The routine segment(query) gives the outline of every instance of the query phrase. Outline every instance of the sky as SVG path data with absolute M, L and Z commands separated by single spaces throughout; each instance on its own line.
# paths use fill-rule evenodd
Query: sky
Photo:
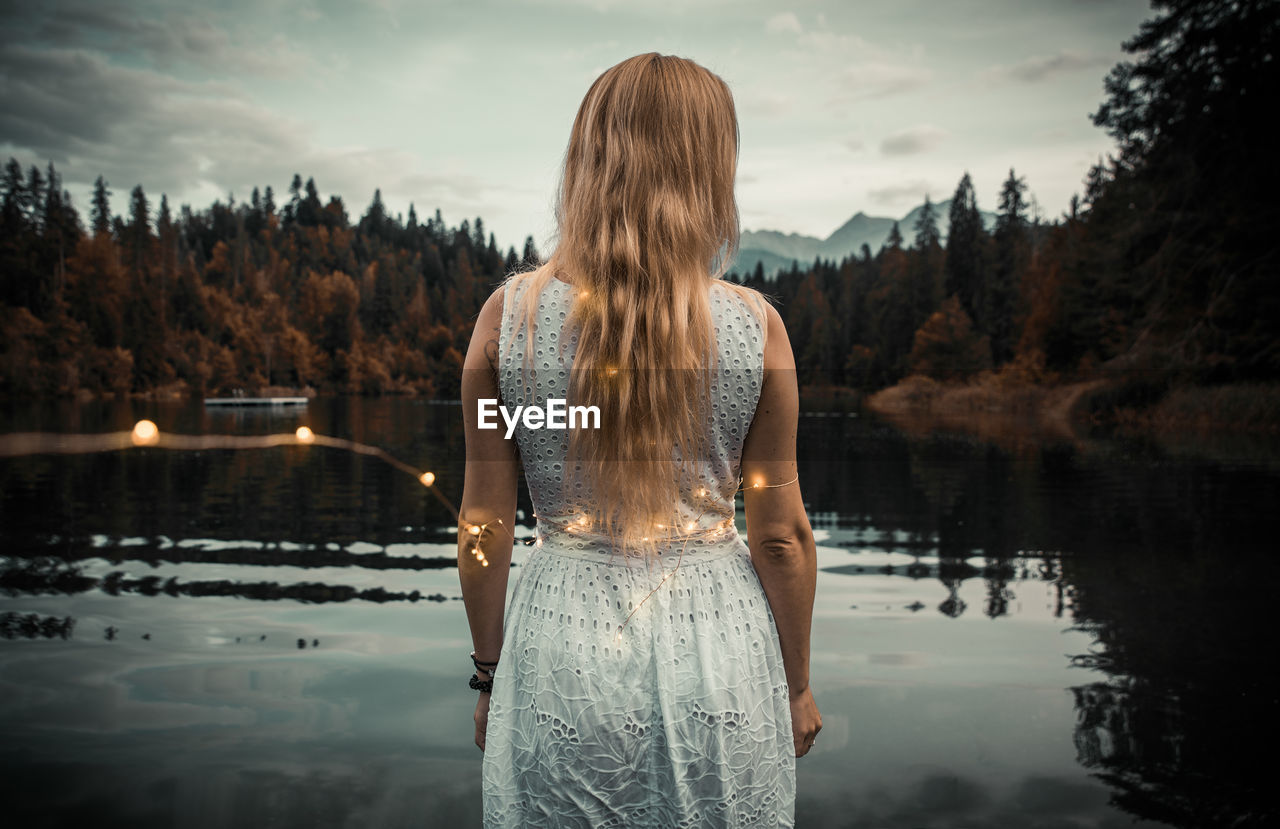
M 376 187 L 393 215 L 414 207 L 423 219 L 438 208 L 449 225 L 480 216 L 503 250 L 532 235 L 544 253 L 554 239 L 553 197 L 574 115 L 592 81 L 605 69 L 635 54 L 653 51 L 690 58 L 724 78 L 734 95 L 741 135 L 737 191 L 742 230 L 769 229 L 825 237 L 857 212 L 899 218 L 928 196 L 937 202 L 950 197 L 964 171 L 973 176 L 980 208 L 994 210 L 1001 183 L 1012 169 L 1025 179 L 1044 219 L 1061 216 L 1091 166 L 1115 144 L 1089 117 L 1103 99 L 1103 79 L 1150 10 L 1145 0 L 822 0 L 773 3 L 750 0 L 552 0 L 445 2 L 386 0 L 259 0 L 139 2 L 0 0 L 0 159 L 55 166 L 86 221 L 92 182 L 101 174 L 111 186 L 113 211 L 126 213 L 130 189 L 140 183 L 152 201 L 205 209 L 216 199 L 248 200 L 253 187 L 271 185 L 280 204 L 295 172 L 314 179 L 323 199 L 340 194 L 353 222 L 367 210 Z

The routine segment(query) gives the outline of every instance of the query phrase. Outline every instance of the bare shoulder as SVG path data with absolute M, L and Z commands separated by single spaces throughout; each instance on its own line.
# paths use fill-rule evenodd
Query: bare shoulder
M 485 362 L 492 369 L 496 369 L 498 359 L 499 343 L 506 286 L 504 284 L 495 289 L 484 303 L 477 317 L 473 331 L 471 343 L 465 362 L 465 367 L 471 369 L 481 368 Z
M 766 337 L 764 353 L 765 369 L 775 369 L 794 370 L 795 366 L 793 354 L 784 322 L 780 314 L 772 304 L 766 303 Z
M 487 330 L 492 325 L 500 325 L 506 290 L 505 281 L 492 292 L 482 307 L 477 320 L 477 329 L 482 327 Z

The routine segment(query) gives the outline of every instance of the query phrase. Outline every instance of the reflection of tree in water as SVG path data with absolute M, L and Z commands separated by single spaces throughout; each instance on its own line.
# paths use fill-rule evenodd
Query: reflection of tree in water
M 938 609 L 942 614 L 952 618 L 958 618 L 968 606 L 958 594 L 961 581 L 957 579 L 944 579 L 943 583 L 949 591 L 948 597 L 939 605 Z
M 988 558 L 984 570 L 987 575 L 985 581 L 987 593 L 984 609 L 984 614 L 992 619 L 1008 614 L 1009 604 L 1015 597 L 1008 585 L 1015 573 L 1014 569 L 1007 560 Z
M 1073 687 L 1077 720 L 1074 736 L 1079 762 L 1114 788 L 1113 804 L 1135 816 L 1184 827 L 1275 825 L 1280 816 L 1272 794 L 1271 763 L 1265 760 L 1275 743 L 1279 697 L 1269 681 L 1277 665 L 1273 646 L 1255 640 L 1272 625 L 1268 592 L 1278 572 L 1271 558 L 1218 551 L 1182 552 L 1166 547 L 1158 550 L 1119 552 L 1111 559 L 1096 556 L 1064 559 L 1065 576 L 1074 585 L 1067 594 L 1077 627 L 1096 637 L 1092 652 L 1074 657 L 1073 665 L 1100 673 L 1105 679 Z

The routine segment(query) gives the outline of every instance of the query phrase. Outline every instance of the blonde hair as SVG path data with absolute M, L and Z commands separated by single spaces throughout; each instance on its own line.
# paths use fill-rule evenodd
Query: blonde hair
M 601 74 L 586 93 L 573 124 L 556 201 L 557 245 L 546 263 L 535 270 L 508 276 L 507 290 L 524 285 L 516 322 L 533 332 L 538 297 L 556 275 L 574 286 L 575 299 L 564 328 L 577 327 L 578 339 L 569 392 L 572 405 L 597 405 L 602 413 L 601 429 L 574 429 L 569 436 L 569 461 L 580 464 L 594 502 L 580 506 L 592 530 L 607 535 L 621 550 L 653 552 L 658 542 L 654 526 L 674 526 L 682 493 L 695 486 L 693 461 L 706 455 L 705 437 L 710 411 L 710 377 L 717 351 L 709 300 L 710 284 L 723 276 L 739 245 L 739 218 L 734 192 L 739 136 L 732 94 L 724 80 L 690 60 L 649 52 L 625 60 Z M 722 284 L 748 299 L 765 325 L 760 294 L 724 280 Z

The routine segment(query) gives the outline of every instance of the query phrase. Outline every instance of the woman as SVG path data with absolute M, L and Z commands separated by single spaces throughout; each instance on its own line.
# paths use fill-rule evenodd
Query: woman
M 798 405 L 793 356 L 780 316 L 756 293 L 720 279 L 738 244 L 738 215 L 733 191 L 739 135 L 731 93 L 723 80 L 689 60 L 650 53 L 631 58 L 604 72 L 589 89 L 574 122 L 557 203 L 558 245 L 545 266 L 510 277 L 482 308 L 466 359 L 463 384 L 467 459 L 459 535 L 459 572 L 475 649 L 476 743 L 481 749 L 485 827 L 627 827 L 794 826 L 795 761 L 813 746 L 822 721 L 808 684 L 809 637 L 816 572 L 814 542 L 800 494 L 794 455 Z M 600 411 L 598 429 L 587 414 L 571 430 L 546 429 L 544 416 L 516 420 L 510 441 L 503 417 L 496 428 L 482 428 L 481 406 L 544 407 L 555 398 Z M 518 576 L 504 622 L 520 458 L 538 519 L 534 545 Z M 743 488 L 748 542 L 734 528 L 734 498 Z

